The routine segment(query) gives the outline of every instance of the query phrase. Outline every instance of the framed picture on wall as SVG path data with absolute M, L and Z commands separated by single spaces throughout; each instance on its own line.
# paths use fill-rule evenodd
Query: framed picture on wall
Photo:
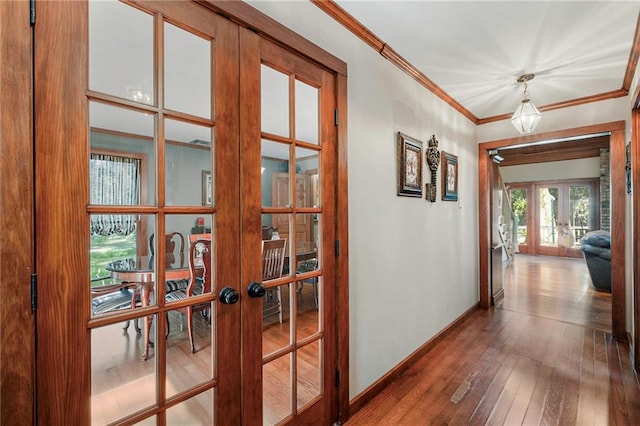
M 422 142 L 400 132 L 397 133 L 397 195 L 401 196 L 422 197 Z
M 203 169 L 202 174 L 202 206 L 212 206 L 212 179 L 211 172 Z
M 454 155 L 442 151 L 442 200 L 447 201 L 458 201 L 458 157 Z

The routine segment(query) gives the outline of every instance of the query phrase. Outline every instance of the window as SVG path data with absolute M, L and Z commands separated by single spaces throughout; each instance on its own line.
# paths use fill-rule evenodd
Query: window
M 90 160 L 90 205 L 140 205 L 140 178 L 141 160 L 137 158 L 132 158 L 120 156 L 92 153 Z M 124 236 L 132 234 L 136 228 L 136 215 L 115 215 L 103 214 L 91 216 L 91 235 L 100 235 L 104 236 L 115 235 Z
M 140 205 L 141 171 L 142 159 L 102 153 L 92 153 L 90 159 L 90 204 L 95 205 Z M 90 276 L 94 285 L 99 285 L 109 276 L 104 266 L 114 260 L 136 256 L 137 250 L 136 239 L 136 231 L 138 227 L 138 216 L 127 214 L 91 214 L 90 219 L 90 253 L 91 263 Z

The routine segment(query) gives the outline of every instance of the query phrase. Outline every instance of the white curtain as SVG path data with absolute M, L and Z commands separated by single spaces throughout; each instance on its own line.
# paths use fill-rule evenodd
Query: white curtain
M 91 154 L 90 165 L 90 204 L 95 205 L 138 205 L 140 201 L 140 170 L 141 160 L 133 158 L 100 154 Z M 137 215 L 120 215 L 106 214 L 104 215 L 91 215 L 91 234 L 104 236 L 113 235 L 126 236 L 135 231 Z

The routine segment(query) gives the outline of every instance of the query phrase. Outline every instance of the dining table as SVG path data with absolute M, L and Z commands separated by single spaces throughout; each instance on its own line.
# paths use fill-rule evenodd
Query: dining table
M 297 264 L 303 261 L 312 259 L 317 258 L 318 254 L 316 250 L 310 251 L 304 251 L 296 253 L 296 268 L 297 270 Z M 283 266 L 283 275 L 288 275 L 290 271 L 290 255 L 285 255 Z
M 150 306 L 156 280 L 156 269 L 155 260 L 153 255 L 146 255 L 112 261 L 105 266 L 111 277 L 122 282 L 133 283 L 136 287 L 135 291 L 139 294 L 142 307 Z M 181 255 L 179 259 L 172 254 L 167 254 L 165 261 L 165 282 L 171 281 L 188 280 L 190 277 L 190 270 L 188 261 Z M 141 358 L 146 361 L 149 356 L 149 347 L 154 345 L 150 340 L 150 331 L 153 317 L 145 316 L 143 329 L 144 333 L 144 350 Z
M 154 255 L 145 255 L 116 260 L 107 264 L 105 268 L 113 279 L 135 284 L 135 291 L 140 295 L 141 307 L 150 306 L 156 280 L 156 269 Z M 191 278 L 188 260 L 168 253 L 165 259 L 165 282 L 174 282 Z M 153 344 L 150 339 L 150 332 L 153 318 L 145 315 L 143 328 L 144 334 L 144 350 L 141 358 L 146 361 L 149 356 L 149 349 Z M 318 253 L 314 250 L 296 253 L 296 263 L 316 257 Z M 285 256 L 284 265 L 284 274 L 289 274 L 289 256 Z

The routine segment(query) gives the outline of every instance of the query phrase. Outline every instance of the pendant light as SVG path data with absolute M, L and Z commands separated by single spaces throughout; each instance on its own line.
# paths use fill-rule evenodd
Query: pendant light
M 511 118 L 511 122 L 520 134 L 525 134 L 533 132 L 533 131 L 541 119 L 541 113 L 532 102 L 528 99 L 527 82 L 533 79 L 535 75 L 533 74 L 525 74 L 518 77 L 517 82 L 520 83 L 524 83 L 523 99 Z

